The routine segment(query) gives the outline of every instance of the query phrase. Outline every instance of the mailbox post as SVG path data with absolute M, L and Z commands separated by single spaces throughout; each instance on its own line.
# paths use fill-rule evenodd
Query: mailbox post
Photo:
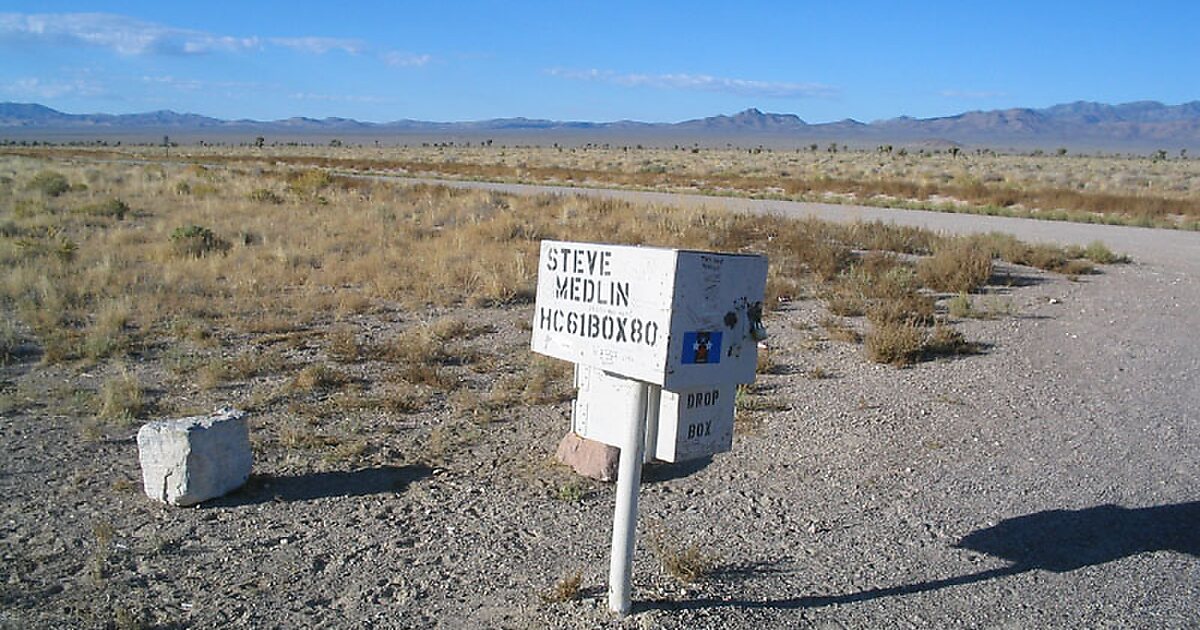
M 630 609 L 632 559 L 635 547 L 638 494 L 643 460 L 656 457 L 673 463 L 729 450 L 732 444 L 734 392 L 738 384 L 754 382 L 758 344 L 766 335 L 761 320 L 768 262 L 764 256 L 645 247 L 551 241 L 541 243 L 531 349 L 536 352 L 576 363 L 579 394 L 573 410 L 572 431 L 620 448 L 609 585 L 609 609 L 624 616 Z

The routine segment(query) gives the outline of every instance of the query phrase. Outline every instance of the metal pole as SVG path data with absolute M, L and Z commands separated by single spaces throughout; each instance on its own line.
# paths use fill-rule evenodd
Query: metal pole
M 631 589 L 632 563 L 635 549 L 638 506 L 638 493 L 643 461 L 646 424 L 645 420 L 649 386 L 639 381 L 635 394 L 634 417 L 629 418 L 626 429 L 625 442 L 620 451 L 610 564 L 609 587 L 609 609 L 622 616 L 627 615 L 631 608 Z

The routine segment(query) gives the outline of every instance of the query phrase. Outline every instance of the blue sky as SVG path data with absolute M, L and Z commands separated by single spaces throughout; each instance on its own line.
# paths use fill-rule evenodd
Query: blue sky
M 1044 106 L 1078 100 L 1115 103 L 1151 99 L 1173 104 L 1200 99 L 1200 2 L 791 2 L 303 2 L 58 2 L 0 2 L 0 101 L 36 102 L 72 113 L 128 113 L 166 109 L 225 118 L 345 117 L 374 121 L 411 119 L 450 121 L 520 116 L 566 120 L 615 120 L 674 121 L 757 108 L 823 122 L 850 117 L 864 121 L 900 116 L 930 117 L 977 109 Z

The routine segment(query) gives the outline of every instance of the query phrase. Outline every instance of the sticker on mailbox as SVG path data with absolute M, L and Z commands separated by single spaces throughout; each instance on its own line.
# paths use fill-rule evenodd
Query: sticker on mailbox
M 716 364 L 720 362 L 722 333 L 718 332 L 694 331 L 695 332 L 684 332 L 681 364 Z

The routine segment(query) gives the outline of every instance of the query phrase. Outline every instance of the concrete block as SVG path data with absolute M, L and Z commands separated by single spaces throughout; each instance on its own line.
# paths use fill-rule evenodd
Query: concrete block
M 615 447 L 582 437 L 573 432 L 568 432 L 559 443 L 556 453 L 556 458 L 559 462 L 572 467 L 580 475 L 601 481 L 612 481 L 616 479 L 618 470 L 620 450 Z
M 145 492 L 150 498 L 178 506 L 190 506 L 235 490 L 245 483 L 251 471 L 252 458 L 245 412 L 224 407 L 209 415 L 149 422 L 140 428 L 137 438 Z

